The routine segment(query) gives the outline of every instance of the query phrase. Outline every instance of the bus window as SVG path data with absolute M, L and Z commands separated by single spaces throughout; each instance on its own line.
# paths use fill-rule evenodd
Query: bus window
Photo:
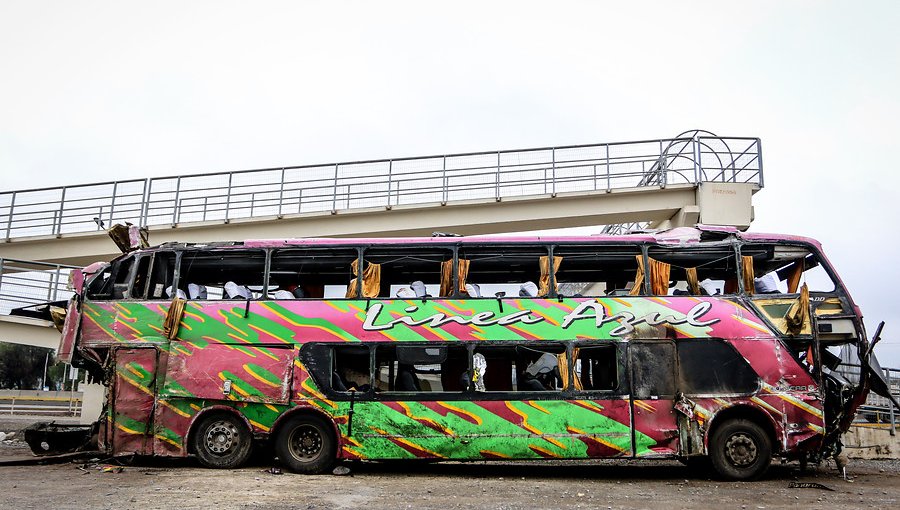
M 232 250 L 195 251 L 184 251 L 182 256 L 178 287 L 189 299 L 250 299 L 259 298 L 263 292 L 265 264 L 265 252 L 261 250 Z
M 376 391 L 383 392 L 423 393 L 444 392 L 463 392 L 466 388 L 466 380 L 469 367 L 467 347 L 460 345 L 379 345 L 376 349 Z
M 309 298 L 324 299 L 344 298 L 347 294 L 348 285 L 354 277 L 352 270 L 353 263 L 358 260 L 358 252 L 356 248 L 287 248 L 273 251 L 269 274 L 270 289 L 277 287 L 278 291 L 285 291 L 295 299 Z M 288 294 L 270 292 L 270 296 L 279 299 Z
M 558 294 L 569 297 L 596 297 L 610 295 L 627 295 L 633 287 L 638 267 L 636 257 L 641 255 L 640 249 L 633 246 L 575 246 L 561 245 L 554 248 L 554 264 L 558 264 L 556 276 Z
M 330 382 L 331 387 L 334 391 L 343 392 L 355 391 L 363 393 L 368 392 L 371 388 L 370 354 L 368 346 L 336 346 L 331 349 L 332 358 Z
M 575 349 L 576 360 L 574 368 L 575 376 L 580 383 L 581 389 L 585 391 L 613 391 L 619 388 L 617 353 L 616 345 L 605 345 L 603 346 L 581 346 Z
M 383 297 L 419 298 L 448 296 L 452 294 L 452 267 L 453 252 L 449 249 L 436 247 L 423 248 L 386 246 L 386 247 L 367 249 L 363 254 L 364 265 L 377 264 L 380 268 L 380 282 L 378 296 Z M 442 289 L 442 270 L 444 266 L 451 272 L 446 276 L 447 280 Z
M 811 292 L 833 292 L 836 287 L 834 281 L 821 263 L 818 256 L 806 247 L 794 245 L 771 245 L 749 244 L 742 247 L 741 255 L 752 259 L 752 272 L 747 278 L 753 278 L 755 288 L 744 291 L 753 294 L 792 294 L 798 292 L 805 282 Z
M 738 273 L 735 250 L 730 246 L 705 248 L 672 248 L 652 247 L 648 249 L 651 289 L 652 295 L 708 295 L 731 294 L 736 293 Z
M 121 299 L 127 297 L 130 276 L 132 268 L 134 264 L 134 257 L 130 256 L 123 259 L 116 261 L 111 264 L 93 279 L 88 289 L 87 295 L 88 299 L 95 300 Z
M 462 267 L 463 261 L 468 261 L 468 270 L 464 281 L 460 281 L 460 286 L 467 289 L 469 297 L 493 297 L 497 296 L 516 297 L 537 297 L 540 290 L 538 286 L 541 275 L 540 257 L 549 257 L 549 250 L 545 247 L 519 246 L 503 246 L 461 247 L 458 256 Z
M 758 377 L 745 359 L 731 346 L 719 339 L 685 339 L 677 341 L 677 350 L 679 366 L 679 390 L 685 394 L 697 396 L 731 394 L 750 394 L 758 390 Z
M 147 284 L 150 265 L 153 258 L 153 254 L 144 254 L 138 256 L 137 267 L 135 274 L 129 293 L 129 297 L 139 299 L 144 297 L 147 290 Z
M 633 398 L 642 400 L 674 396 L 675 390 L 675 367 L 674 346 L 671 342 L 657 341 L 655 342 L 633 342 L 629 344 L 629 355 L 632 380 L 631 385 Z
M 153 254 L 153 260 L 151 264 L 147 299 L 168 299 L 178 294 L 172 290 L 175 282 L 175 273 L 177 258 L 174 252 L 160 251 Z

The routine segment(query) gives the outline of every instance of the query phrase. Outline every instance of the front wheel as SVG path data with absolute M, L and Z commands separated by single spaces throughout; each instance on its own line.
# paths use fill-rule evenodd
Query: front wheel
M 249 457 L 251 453 L 251 436 L 250 432 L 244 423 L 234 415 L 223 413 L 215 413 L 204 418 L 193 437 L 193 448 L 202 464 L 207 467 L 214 468 L 236 468 L 243 464 Z
M 728 421 L 717 427 L 713 433 L 710 444 L 710 459 L 716 472 L 725 479 L 742 481 L 759 479 L 769 467 L 772 457 L 772 445 L 769 437 L 759 425 L 751 421 L 742 419 L 736 419 Z
M 305 474 L 318 474 L 328 471 L 333 465 L 336 458 L 336 442 L 332 430 L 324 420 L 315 416 L 305 415 L 299 415 L 290 418 L 279 430 L 276 439 L 275 450 L 278 457 L 290 471 Z

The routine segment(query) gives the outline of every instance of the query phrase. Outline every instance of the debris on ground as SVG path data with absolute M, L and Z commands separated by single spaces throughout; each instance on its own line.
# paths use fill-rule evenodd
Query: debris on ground
M 351 473 L 351 471 L 347 466 L 343 465 L 339 465 L 333 469 L 333 474 L 339 476 L 343 476 L 347 475 Z
M 794 481 L 789 484 L 788 488 L 809 488 L 820 489 L 830 491 L 835 491 L 835 489 L 829 487 L 823 484 L 815 482 L 798 482 Z

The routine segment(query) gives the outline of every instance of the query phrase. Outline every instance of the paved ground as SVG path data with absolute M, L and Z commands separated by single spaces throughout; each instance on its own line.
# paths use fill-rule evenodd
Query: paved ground
M 849 468 L 853 481 L 843 481 L 832 466 L 823 466 L 801 475 L 797 467 L 774 465 L 764 480 L 751 483 L 728 483 L 690 475 L 678 462 L 466 463 L 362 463 L 351 466 L 351 475 L 302 476 L 289 474 L 275 475 L 267 471 L 270 465 L 263 463 L 237 470 L 211 470 L 200 468 L 191 460 L 163 461 L 148 459 L 107 473 L 97 469 L 110 464 L 99 461 L 37 466 L 0 466 L 0 507 L 20 509 L 109 508 L 298 508 L 302 509 L 359 508 L 370 510 L 394 508 L 626 508 L 633 509 L 724 508 L 753 509 L 770 508 L 900 508 L 900 461 L 855 461 Z M 0 459 L 30 458 L 26 445 L 15 440 L 0 443 Z M 812 488 L 788 488 L 792 481 L 813 482 L 834 489 Z

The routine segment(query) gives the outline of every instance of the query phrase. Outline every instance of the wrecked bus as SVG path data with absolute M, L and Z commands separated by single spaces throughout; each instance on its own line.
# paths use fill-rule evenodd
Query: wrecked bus
M 875 363 L 858 308 L 813 239 L 748 233 L 726 228 L 699 227 L 621 236 L 551 237 L 447 237 L 388 239 L 292 239 L 200 244 L 171 243 L 131 251 L 108 263 L 98 263 L 72 274 L 75 295 L 68 306 L 59 356 L 87 370 L 108 388 L 105 406 L 95 428 L 99 448 L 113 455 L 194 456 L 207 467 L 239 467 L 262 441 L 269 441 L 282 465 L 298 473 L 320 473 L 342 460 L 425 459 L 473 460 L 507 459 L 677 458 L 689 464 L 707 464 L 725 479 L 755 479 L 763 474 L 773 458 L 817 462 L 841 451 L 841 438 L 870 389 L 880 390 L 880 375 L 866 368 L 853 381 L 838 374 L 841 351 L 852 353 L 865 367 Z

